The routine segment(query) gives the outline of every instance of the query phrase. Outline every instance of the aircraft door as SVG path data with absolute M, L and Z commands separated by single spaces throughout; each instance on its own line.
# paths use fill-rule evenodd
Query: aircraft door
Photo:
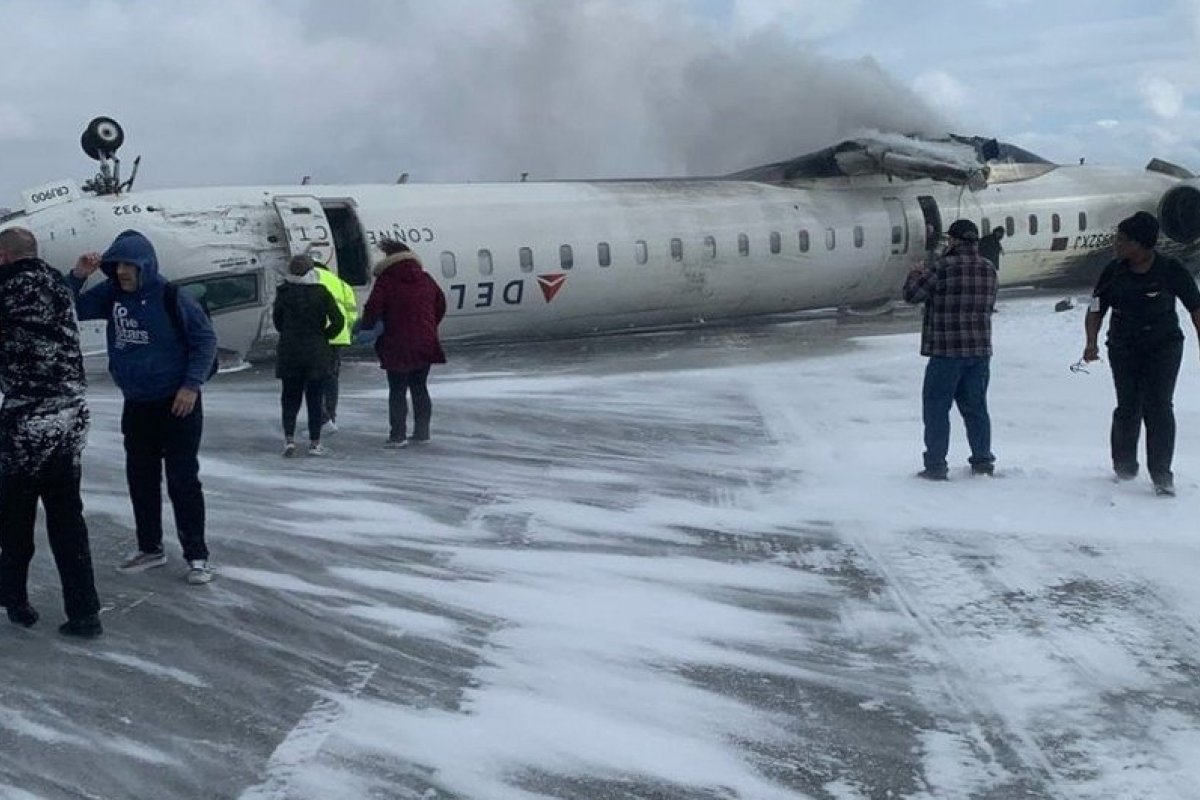
M 336 274 L 352 286 L 360 287 L 369 285 L 371 274 L 368 251 L 354 202 L 350 199 L 340 200 L 324 199 L 322 206 L 332 232 L 336 254 Z
M 330 223 L 320 202 L 315 197 L 298 195 L 282 196 L 274 197 L 273 203 L 283 224 L 289 255 L 308 254 L 337 273 L 337 253 Z
M 917 199 L 923 214 L 925 226 L 924 241 L 924 249 L 928 251 L 934 249 L 940 241 L 943 232 L 941 215 L 936 199 L 930 196 L 918 196 Z
M 896 197 L 885 197 L 882 201 L 887 214 L 887 239 L 888 245 L 881 270 L 875 273 L 870 283 L 871 291 L 868 297 L 869 302 L 884 299 L 890 301 L 898 297 L 905 278 L 913 265 L 909 252 L 915 243 L 924 239 L 923 230 L 919 240 L 914 232 L 910 230 L 910 221 L 903 201 Z M 886 302 L 878 307 L 885 308 L 890 304 Z M 915 218 L 913 224 L 922 225 Z
M 898 198 L 884 198 L 883 203 L 888 213 L 890 232 L 889 232 L 891 252 L 892 256 L 907 254 L 909 247 L 909 234 L 907 217 L 903 205 Z

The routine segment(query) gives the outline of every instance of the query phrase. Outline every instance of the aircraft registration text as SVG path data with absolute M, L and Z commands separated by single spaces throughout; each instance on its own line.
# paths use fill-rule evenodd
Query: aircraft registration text
M 1115 236 L 1114 232 L 1101 233 L 1076 236 L 1073 243 L 1072 249 L 1100 249 L 1112 246 Z

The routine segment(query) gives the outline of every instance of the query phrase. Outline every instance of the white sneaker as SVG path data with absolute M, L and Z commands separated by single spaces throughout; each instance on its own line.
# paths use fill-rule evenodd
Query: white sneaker
M 387 448 L 393 449 L 408 448 L 408 439 L 397 439 L 389 438 L 384 446 Z
M 319 442 L 314 442 L 309 444 L 308 453 L 309 456 L 322 457 L 329 454 L 329 450 L 324 445 Z
M 194 585 L 200 585 L 209 583 L 213 580 L 214 574 L 207 560 L 189 560 L 189 568 L 185 578 L 188 583 Z
M 338 433 L 339 429 L 337 424 L 334 420 L 330 419 L 324 422 L 322 428 L 323 434 L 330 435 Z
M 281 455 L 285 458 L 291 458 L 295 456 L 296 452 L 296 447 L 294 443 L 295 442 L 287 441 Z
M 116 570 L 126 573 L 140 572 L 155 567 L 163 566 L 168 562 L 164 551 L 152 552 L 139 551 L 129 554 L 118 566 Z

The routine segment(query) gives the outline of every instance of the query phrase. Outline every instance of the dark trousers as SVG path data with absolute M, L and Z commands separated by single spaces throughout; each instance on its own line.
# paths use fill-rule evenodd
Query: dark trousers
M 208 552 L 205 541 L 205 503 L 199 475 L 198 453 L 203 429 L 202 401 L 198 398 L 194 410 L 184 418 L 171 414 L 172 398 L 164 400 L 148 402 L 125 401 L 121 424 L 126 454 L 126 473 L 135 519 L 139 549 L 144 552 L 159 552 L 163 542 L 161 482 L 165 464 L 167 490 L 173 509 L 177 533 L 185 560 L 208 559 Z
M 971 451 L 970 464 L 989 465 L 995 460 L 991 450 L 991 429 L 986 397 L 990 374 L 990 357 L 952 358 L 935 356 L 928 359 L 923 388 L 924 441 L 925 445 L 924 464 L 926 469 L 937 472 L 946 472 L 950 429 L 949 412 L 952 404 L 956 404 L 963 418 Z
M 414 415 L 413 439 L 418 441 L 429 440 L 432 409 L 432 402 L 426 385 L 431 366 L 427 365 L 419 369 L 405 372 L 388 371 L 390 439 L 401 440 L 406 439 L 408 405 L 405 392 L 411 392 Z
M 284 378 L 282 382 L 281 398 L 282 424 L 285 437 L 290 440 L 294 437 L 296 422 L 302 401 L 306 405 L 309 437 L 310 441 L 315 442 L 319 441 L 324 418 L 323 405 L 323 381 L 300 378 Z
M 332 357 L 331 362 L 331 372 L 324 382 L 323 389 L 323 406 L 324 420 L 336 421 L 337 409 L 339 399 L 341 354 L 343 347 L 339 346 L 331 346 Z
M 1141 426 L 1144 422 L 1146 433 L 1146 461 L 1151 478 L 1157 482 L 1170 482 L 1176 426 L 1173 410 L 1173 393 L 1181 363 L 1184 344 L 1181 339 L 1150 347 L 1134 348 L 1109 347 L 1108 352 L 1116 393 L 1117 405 L 1113 413 L 1110 441 L 1113 466 L 1116 471 L 1134 475 L 1138 469 L 1137 449 Z
M 9 472 L 0 475 L 0 604 L 7 607 L 28 603 L 27 586 L 29 567 L 35 551 L 34 534 L 38 500 L 43 503 L 49 542 L 60 577 L 65 611 L 68 619 L 77 619 L 98 613 L 100 606 L 94 583 L 93 569 L 80 489 L 81 472 L 78 454 L 70 453 L 53 458 L 34 474 Z

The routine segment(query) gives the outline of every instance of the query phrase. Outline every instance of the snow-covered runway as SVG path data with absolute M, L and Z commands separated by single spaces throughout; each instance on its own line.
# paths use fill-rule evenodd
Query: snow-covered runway
M 1177 499 L 1155 498 L 1147 480 L 1114 485 L 1106 463 L 1112 388 L 1103 365 L 1084 376 L 1066 369 L 1082 350 L 1081 311 L 1055 314 L 1045 298 L 1008 298 L 998 314 L 991 400 L 999 477 L 969 478 L 961 425 L 953 430 L 951 483 L 917 482 L 921 444 L 916 315 L 843 326 L 824 319 L 772 326 L 458 352 L 433 378 L 434 442 L 424 449 L 387 451 L 383 375 L 369 362 L 345 365 L 341 421 L 329 459 L 280 459 L 277 386 L 268 369 L 220 376 L 207 393 L 203 463 L 216 582 L 187 587 L 174 541 L 168 567 L 129 577 L 111 569 L 132 543 L 115 390 L 101 378 L 91 387 L 94 423 L 85 465 L 85 496 L 107 632 L 101 641 L 80 644 L 57 637 L 58 585 L 42 537 L 30 593 L 46 619 L 35 629 L 0 628 L 0 798 L 420 798 L 424 800 L 893 798 L 1193 798 L 1200 778 L 1200 533 L 1200 360 L 1192 332 L 1178 391 Z

